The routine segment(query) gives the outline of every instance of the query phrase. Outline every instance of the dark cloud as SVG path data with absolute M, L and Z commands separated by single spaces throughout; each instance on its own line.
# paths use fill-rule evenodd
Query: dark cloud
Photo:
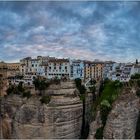
M 140 46 L 140 33 L 140 2 L 104 2 L 86 1 L 80 2 L 68 1 L 70 2 L 62 1 L 64 2 L 56 1 L 41 1 L 43 2 L 35 1 L 36 2 L 28 1 L 19 1 L 15 2 L 11 1 L 1 1 L 0 4 L 0 59 L 8 61 L 12 61 L 17 60 L 23 57 L 29 56 L 46 55 L 51 55 L 59 57 L 68 57 L 86 59 L 109 59 L 121 61 L 133 61 L 137 58 L 139 58 Z

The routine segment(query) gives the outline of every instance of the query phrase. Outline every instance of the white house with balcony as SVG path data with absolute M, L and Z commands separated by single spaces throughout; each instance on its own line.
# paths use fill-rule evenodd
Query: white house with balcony
M 65 78 L 69 79 L 70 73 L 70 66 L 69 59 L 59 59 L 55 58 L 57 59 L 52 59 L 48 61 L 47 72 L 47 78 L 50 79 L 55 78 L 56 77 L 60 79 L 61 78 Z

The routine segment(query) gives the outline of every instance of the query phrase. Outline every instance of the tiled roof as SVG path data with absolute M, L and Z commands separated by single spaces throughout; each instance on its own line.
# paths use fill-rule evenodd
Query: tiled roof
M 61 62 L 61 63 L 65 62 L 69 62 L 69 59 L 51 59 L 47 62 Z

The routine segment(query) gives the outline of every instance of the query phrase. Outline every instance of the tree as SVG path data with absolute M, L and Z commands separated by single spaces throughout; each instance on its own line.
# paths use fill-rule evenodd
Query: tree
M 35 89 L 42 90 L 44 90 L 49 86 L 49 82 L 45 82 L 47 81 L 45 79 L 35 78 L 33 82 L 34 86 L 35 84 Z
M 75 81 L 76 87 L 79 89 L 81 86 L 81 79 L 80 78 L 76 78 Z
M 30 98 L 32 96 L 30 91 L 26 91 L 28 92 L 23 92 L 22 96 L 25 97 Z
M 98 139 L 103 139 L 103 132 L 104 128 L 102 127 L 101 127 L 97 129 L 95 134 L 95 138 Z
M 90 81 L 91 85 L 95 85 L 96 84 L 96 80 L 93 79 Z
M 132 74 L 131 79 L 140 79 L 140 74 L 138 73 L 137 73 L 133 75 Z
M 139 114 L 137 122 L 135 135 L 135 139 L 140 139 L 140 111 Z
M 138 64 L 138 59 L 136 59 L 136 64 Z
M 50 102 L 51 98 L 49 95 L 44 95 L 46 96 L 42 96 L 42 98 L 40 100 L 42 104 L 45 103 L 43 104 L 48 104 Z

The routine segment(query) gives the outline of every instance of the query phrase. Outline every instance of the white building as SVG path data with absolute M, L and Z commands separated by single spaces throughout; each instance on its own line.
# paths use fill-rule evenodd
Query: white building
M 104 63 L 103 76 L 104 79 L 107 78 L 111 80 L 119 79 L 116 77 L 116 75 L 117 68 L 120 68 L 120 64 L 115 62 L 109 61 L 107 61 Z
M 59 59 L 55 58 L 57 59 L 51 59 L 48 61 L 47 72 L 47 78 L 49 79 L 57 77 L 57 78 L 61 78 L 66 77 L 64 78 L 69 78 L 70 74 L 70 66 L 69 59 Z
M 127 64 L 122 68 L 122 72 L 120 77 L 120 81 L 123 82 L 128 82 L 129 81 L 131 77 L 131 73 L 133 66 L 133 64 Z
M 9 79 L 9 83 L 11 83 L 13 85 L 17 85 L 21 82 L 26 86 L 32 86 L 33 85 L 33 81 L 36 76 L 30 75 L 25 75 L 22 79 L 18 79 L 14 77 Z
M 137 73 L 139 73 L 140 75 L 140 64 L 137 65 L 136 63 L 135 66 L 134 64 L 131 70 L 131 75 L 133 75 Z
M 80 60 L 70 60 L 70 79 L 76 79 L 77 78 L 84 79 L 84 62 Z

